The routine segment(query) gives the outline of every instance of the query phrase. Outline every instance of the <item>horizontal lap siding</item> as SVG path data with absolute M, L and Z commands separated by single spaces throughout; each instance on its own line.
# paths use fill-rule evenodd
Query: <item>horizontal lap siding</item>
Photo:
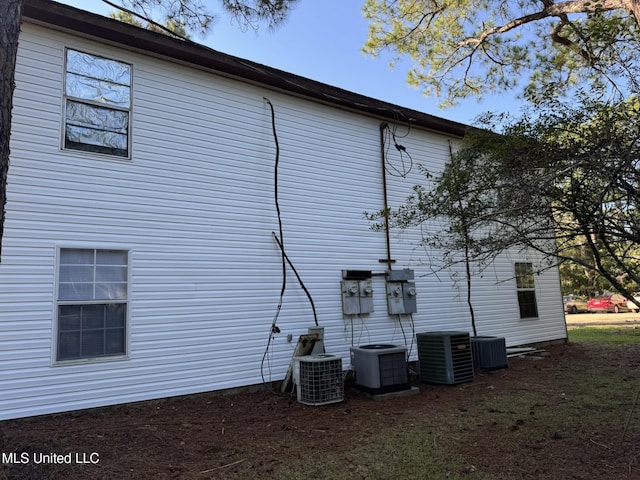
M 296 338 L 314 324 L 311 308 L 291 269 L 287 267 L 287 289 L 278 323 L 283 332 L 273 340 L 265 369 L 260 368 L 271 324 L 279 300 L 281 258 L 271 232 L 278 229 L 274 203 L 274 172 L 275 152 L 270 109 L 262 97 L 267 95 L 274 104 L 281 151 L 279 183 L 285 246 L 316 303 L 319 322 L 326 327 L 328 348 L 348 353 L 338 291 L 341 268 L 375 268 L 383 252 L 383 237 L 370 230 L 362 212 L 381 208 L 382 194 L 379 185 L 377 121 L 194 70 L 55 34 L 26 24 L 21 40 L 14 113 L 9 199 L 0 285 L 1 364 L 4 380 L 0 417 L 5 418 L 234 387 L 283 377 L 295 345 L 286 343 L 287 332 Z M 52 365 L 55 300 L 55 249 L 63 246 L 130 248 L 129 351 L 128 359 L 71 365 Z M 120 160 L 78 152 L 59 151 L 64 46 L 133 63 L 132 161 Z M 38 81 L 40 71 L 47 72 L 43 81 Z
M 340 355 L 348 367 L 350 345 L 381 342 L 411 345 L 414 331 L 468 328 L 463 289 L 454 289 L 447 275 L 429 276 L 416 232 L 392 232 L 394 267 L 416 267 L 419 310 L 412 320 L 388 316 L 384 277 L 374 276 L 374 314 L 344 319 L 341 313 L 341 269 L 361 269 L 382 273 L 386 269 L 384 233 L 373 231 L 363 213 L 383 208 L 379 120 L 325 106 L 175 64 L 54 33 L 26 24 L 21 38 L 16 83 L 7 212 L 0 277 L 0 369 L 4 383 L 0 398 L 0 419 L 229 388 L 283 378 L 299 335 L 315 324 L 311 305 L 289 265 L 286 270 L 286 290 L 277 324 L 280 329 L 266 352 L 269 333 L 279 303 L 282 277 L 280 253 L 271 233 L 279 231 L 274 200 L 275 145 L 267 96 L 273 104 L 280 149 L 278 187 L 285 248 L 314 301 L 319 324 L 325 328 L 326 350 Z M 128 359 L 61 366 L 52 364 L 55 302 L 56 248 L 67 247 L 130 249 L 129 346 Z M 78 152 L 60 151 L 63 63 L 65 45 L 133 64 L 132 161 Z M 447 137 L 415 129 L 400 140 L 413 157 L 414 167 L 407 179 L 387 175 L 391 204 L 399 204 L 419 179 L 418 163 L 437 170 L 448 154 Z M 514 329 L 509 339 L 524 338 L 508 319 L 504 326 Z M 513 289 L 507 289 L 511 314 L 516 309 Z M 494 320 L 481 320 L 495 328 Z

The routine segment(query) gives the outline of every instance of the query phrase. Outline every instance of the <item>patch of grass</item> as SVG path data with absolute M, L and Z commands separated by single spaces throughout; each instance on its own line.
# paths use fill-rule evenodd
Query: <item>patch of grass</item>
M 373 479 L 392 479 L 415 480 L 434 479 L 463 480 L 490 480 L 489 476 L 479 471 L 454 452 L 443 442 L 446 432 L 439 432 L 413 424 L 414 427 L 380 431 L 376 436 L 357 439 L 351 450 L 327 455 L 317 456 L 310 452 L 307 458 L 287 465 L 279 469 L 273 477 L 281 480 L 302 480 L 315 479 L 338 480 Z
M 631 344 L 640 343 L 640 328 L 636 326 L 632 327 L 618 327 L 598 326 L 596 327 L 582 327 L 569 330 L 569 341 L 577 343 L 590 343 L 613 344 Z

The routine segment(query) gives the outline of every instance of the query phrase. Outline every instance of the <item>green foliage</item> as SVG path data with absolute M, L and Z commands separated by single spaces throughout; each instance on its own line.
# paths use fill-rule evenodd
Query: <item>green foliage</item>
M 138 27 L 154 31 L 158 33 L 169 34 L 174 34 L 182 38 L 190 38 L 186 30 L 185 25 L 178 23 L 174 20 L 165 20 L 164 25 L 156 24 L 155 22 L 142 20 L 131 13 L 120 10 L 109 13 L 109 17 Z
M 114 14 L 119 19 L 128 23 L 128 19 L 136 19 L 133 23 L 145 28 L 153 29 L 159 31 L 163 29 L 156 25 L 166 26 L 170 30 L 174 27 L 178 29 L 176 33 L 196 32 L 203 35 L 207 32 L 213 23 L 215 18 L 206 8 L 202 0 L 121 0 L 114 2 L 102 0 L 124 12 L 122 14 L 118 13 Z
M 531 99 L 549 92 L 563 93 L 575 86 L 589 84 L 592 90 L 612 89 L 621 93 L 627 86 L 620 80 L 627 72 L 637 70 L 637 53 L 640 42 L 638 19 L 628 13 L 626 1 L 588 2 L 543 2 L 492 0 L 441 1 L 437 0 L 366 0 L 362 13 L 370 20 L 369 36 L 362 50 L 375 56 L 388 49 L 395 53 L 395 61 L 408 55 L 414 63 L 408 74 L 408 83 L 421 87 L 427 96 L 438 95 L 443 106 L 453 105 L 461 98 L 514 89 L 520 79 L 529 79 L 523 92 Z
M 120 5 L 125 8 L 123 13 L 112 14 L 112 17 L 146 28 L 163 32 L 164 30 L 158 24 L 184 37 L 187 32 L 197 32 L 204 35 L 214 23 L 216 17 L 206 9 L 206 3 L 202 0 L 120 0 Z M 222 0 L 222 8 L 235 17 L 243 28 L 250 26 L 256 29 L 259 23 L 266 23 L 270 28 L 284 22 L 290 10 L 298 0 Z M 102 0 L 115 7 L 120 8 L 117 4 L 107 0 Z
M 591 287 L 607 286 L 630 297 L 640 281 L 640 120 L 638 113 L 638 102 L 634 99 L 609 105 L 589 99 L 585 93 L 571 106 L 550 98 L 536 110 L 536 116 L 509 122 L 491 115 L 483 119 L 488 127 L 502 126 L 502 135 L 497 135 L 488 130 L 472 130 L 440 174 L 426 176 L 425 185 L 415 186 L 414 192 L 400 208 L 389 213 L 390 225 L 402 228 L 421 225 L 439 218 L 444 219 L 440 231 L 422 238 L 425 246 L 442 250 L 446 265 L 463 260 L 481 267 L 505 250 L 520 249 L 538 251 L 544 259 L 537 269 L 565 263 L 591 277 Z
M 225 10 L 229 12 L 239 19 L 244 26 L 251 26 L 255 28 L 259 22 L 267 22 L 269 27 L 273 27 L 283 22 L 286 18 L 291 8 L 296 4 L 298 0 L 221 0 Z

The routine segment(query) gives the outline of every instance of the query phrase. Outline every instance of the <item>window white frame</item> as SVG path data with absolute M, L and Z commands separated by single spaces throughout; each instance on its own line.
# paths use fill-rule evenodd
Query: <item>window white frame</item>
M 86 52 L 73 48 L 66 48 L 64 52 L 64 76 L 62 142 L 62 149 L 69 151 L 78 151 L 102 154 L 117 158 L 131 158 L 131 125 L 133 66 L 129 63 Z
M 55 325 L 52 357 L 54 364 L 63 364 L 102 360 L 112 360 L 126 358 L 128 354 L 129 338 L 129 296 L 130 274 L 130 249 L 108 247 L 89 248 L 84 247 L 61 247 L 57 249 L 55 293 Z
M 532 263 L 524 261 L 522 262 L 515 262 L 514 266 L 517 297 L 520 315 L 520 319 L 531 319 L 538 318 L 538 310 L 535 285 L 535 277 Z

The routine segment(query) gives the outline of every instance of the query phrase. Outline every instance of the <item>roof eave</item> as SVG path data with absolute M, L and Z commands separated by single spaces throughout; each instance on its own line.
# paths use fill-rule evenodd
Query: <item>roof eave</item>
M 76 34 L 101 40 L 121 47 L 171 59 L 254 83 L 289 92 L 328 104 L 365 113 L 395 122 L 406 123 L 458 137 L 463 137 L 468 126 L 463 124 L 392 104 L 342 89 L 217 51 L 197 43 L 173 38 L 83 10 L 47 0 L 25 0 L 23 18 L 33 22 Z

